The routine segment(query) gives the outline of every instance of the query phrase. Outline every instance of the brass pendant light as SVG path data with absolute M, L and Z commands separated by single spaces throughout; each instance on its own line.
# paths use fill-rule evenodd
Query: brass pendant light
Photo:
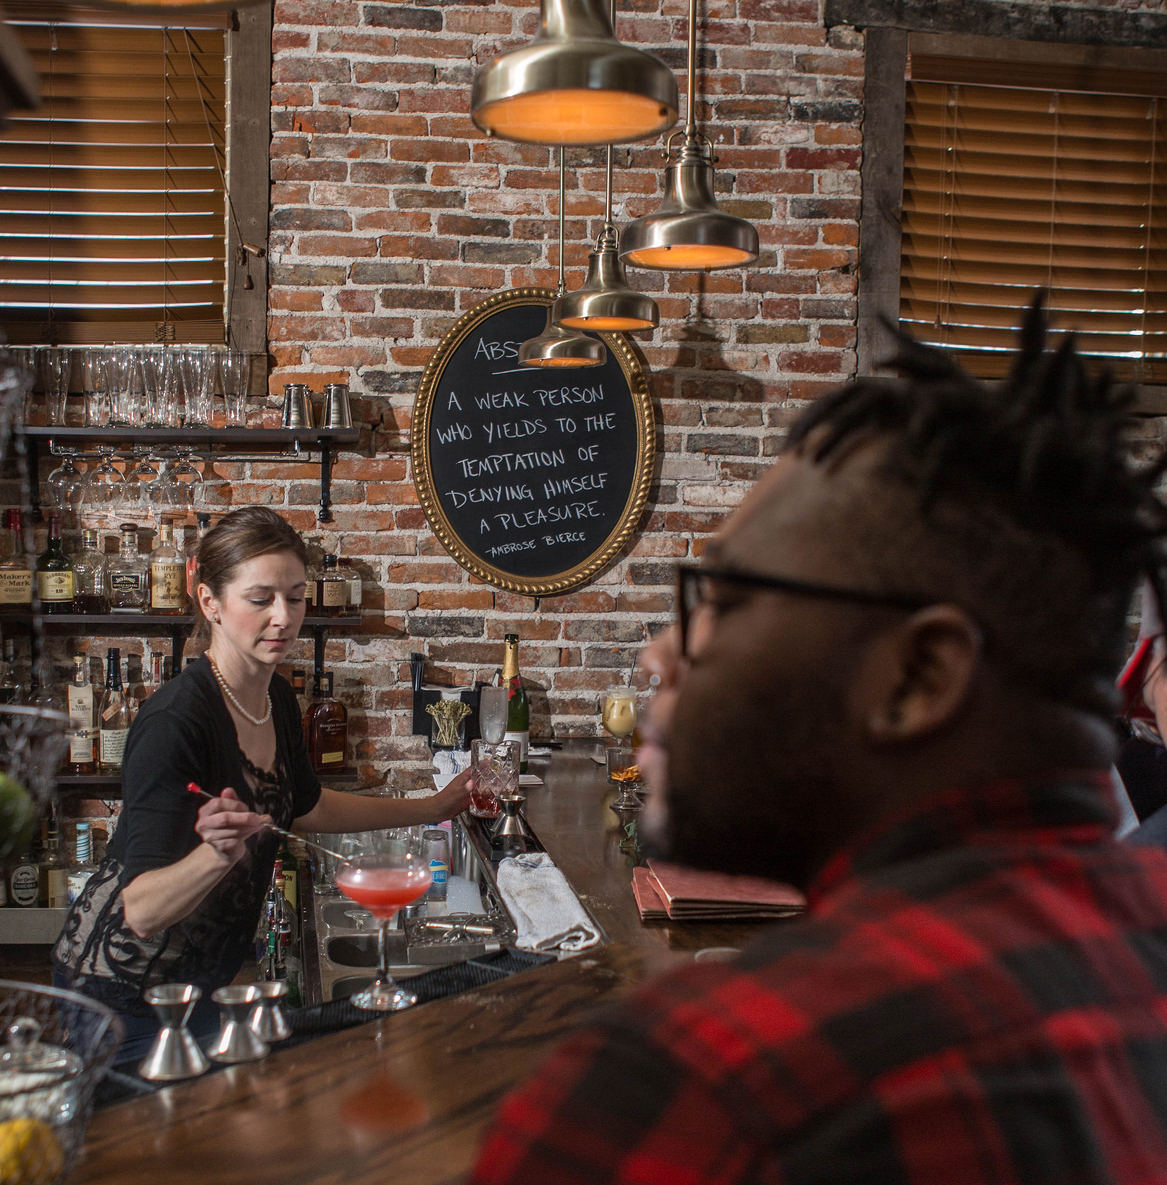
M 638 267 L 665 270 L 706 270 L 744 265 L 753 262 L 759 254 L 759 238 L 753 224 L 720 210 L 714 192 L 714 155 L 711 141 L 697 130 L 695 115 L 696 38 L 696 0 L 689 0 L 687 104 L 685 130 L 670 135 L 665 152 L 666 161 L 665 194 L 657 212 L 634 221 L 622 233 L 620 256 L 625 263 Z M 672 161 L 673 140 L 683 133 L 683 144 L 676 161 Z
M 553 323 L 552 306 L 548 306 L 546 325 L 541 334 L 522 343 L 518 355 L 519 365 L 536 368 L 578 368 L 600 366 L 606 361 L 607 351 L 602 342 L 583 333 L 574 333 Z M 556 300 L 565 293 L 564 266 L 565 149 L 560 145 L 559 152 L 559 270 Z
M 653 328 L 659 324 L 659 311 L 656 303 L 651 297 L 632 289 L 627 285 L 617 253 L 618 237 L 611 220 L 612 192 L 612 145 L 607 150 L 606 197 L 606 219 L 595 250 L 589 254 L 589 268 L 584 284 L 575 291 L 557 298 L 551 309 L 551 319 L 565 328 L 623 332 Z
M 580 145 L 628 142 L 657 135 L 672 125 L 677 118 L 678 94 L 675 76 L 657 57 L 622 44 L 614 37 L 612 20 L 604 11 L 603 0 L 541 0 L 540 29 L 528 45 L 502 55 L 478 71 L 472 87 L 471 114 L 474 123 L 489 135 L 525 143 Z

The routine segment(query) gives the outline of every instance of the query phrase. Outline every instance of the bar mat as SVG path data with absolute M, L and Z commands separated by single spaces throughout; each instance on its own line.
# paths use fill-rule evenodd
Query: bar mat
M 404 981 L 418 996 L 420 1004 L 488 985 L 515 974 L 556 960 L 553 955 L 523 951 L 509 947 L 500 951 L 463 962 L 439 967 Z M 286 1011 L 293 1035 L 274 1048 L 283 1049 L 380 1019 L 387 1014 L 358 1010 L 347 998 L 328 1003 Z M 135 1068 L 144 1058 L 136 1057 L 132 1060 L 115 1064 L 107 1070 L 95 1093 L 95 1108 L 100 1108 L 152 1093 L 169 1084 L 152 1082 L 141 1078 Z M 212 1061 L 207 1074 L 226 1067 Z

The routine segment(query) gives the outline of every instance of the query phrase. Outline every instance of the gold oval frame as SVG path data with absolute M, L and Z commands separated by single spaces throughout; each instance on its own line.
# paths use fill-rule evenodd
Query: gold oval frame
M 633 402 L 637 433 L 636 463 L 631 487 L 615 527 L 587 559 L 562 572 L 536 579 L 525 579 L 506 572 L 477 555 L 455 531 L 445 513 L 433 480 L 429 444 L 433 404 L 447 363 L 469 335 L 499 311 L 522 305 L 549 307 L 556 297 L 550 289 L 527 287 L 493 295 L 468 310 L 445 335 L 424 369 L 415 399 L 411 431 L 411 457 L 414 485 L 430 527 L 447 552 L 468 572 L 487 583 L 504 590 L 538 597 L 568 593 L 587 583 L 613 560 L 632 534 L 646 504 L 654 473 L 656 450 L 656 430 L 644 367 L 625 334 L 602 332 L 596 334 L 618 362 Z

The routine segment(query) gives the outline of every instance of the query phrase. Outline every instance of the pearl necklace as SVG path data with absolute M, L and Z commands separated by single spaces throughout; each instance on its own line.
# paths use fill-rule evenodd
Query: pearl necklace
M 266 693 L 266 713 L 261 717 L 253 716 L 241 705 L 221 674 L 214 660 L 208 654 L 208 659 L 217 682 L 226 697 L 243 718 L 256 727 L 261 727 L 270 721 L 272 714 L 272 704 L 270 693 Z

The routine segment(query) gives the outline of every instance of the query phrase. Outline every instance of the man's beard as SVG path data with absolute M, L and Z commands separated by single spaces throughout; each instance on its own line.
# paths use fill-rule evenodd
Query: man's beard
M 730 703 L 704 710 L 681 693 L 669 728 L 667 793 L 658 843 L 667 858 L 689 866 L 734 874 L 760 876 L 805 888 L 830 853 L 847 834 L 837 815 L 839 791 L 833 772 L 833 747 L 843 702 L 840 693 L 822 678 L 776 687 L 768 697 L 729 694 Z M 735 707 L 749 701 L 766 706 L 752 720 Z

